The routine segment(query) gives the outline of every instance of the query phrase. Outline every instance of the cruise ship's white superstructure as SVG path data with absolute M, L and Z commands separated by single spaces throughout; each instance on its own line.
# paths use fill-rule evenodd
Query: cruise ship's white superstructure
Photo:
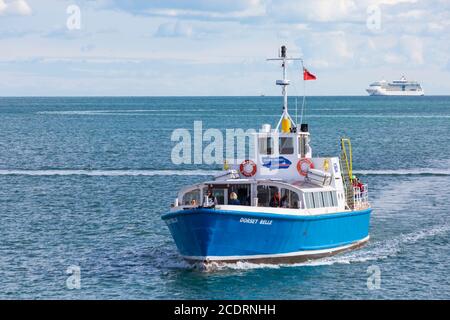
M 423 96 L 424 92 L 421 86 L 418 82 L 414 81 L 408 81 L 404 76 L 399 80 L 395 80 L 391 82 L 388 82 L 385 80 L 378 81 L 371 84 L 366 90 L 369 94 L 375 96 L 379 95 L 386 96 L 384 95 L 395 96 Z

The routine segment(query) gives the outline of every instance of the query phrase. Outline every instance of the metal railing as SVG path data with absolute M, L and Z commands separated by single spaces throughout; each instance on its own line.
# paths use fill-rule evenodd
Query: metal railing
M 354 195 L 353 197 L 354 205 L 354 209 L 357 210 L 368 208 L 369 207 L 368 190 L 369 192 L 368 185 L 369 184 L 365 184 L 360 187 L 356 186 L 353 187 L 353 191 Z

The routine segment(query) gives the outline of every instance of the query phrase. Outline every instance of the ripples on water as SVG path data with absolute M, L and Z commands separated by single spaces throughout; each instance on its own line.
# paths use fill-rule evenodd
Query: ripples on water
M 450 185 L 450 122 L 450 97 L 393 98 L 355 97 L 310 98 L 306 117 L 311 129 L 315 155 L 338 155 L 338 137 L 346 135 L 352 138 L 356 173 L 370 184 L 370 196 L 374 210 L 371 222 L 371 241 L 362 249 L 296 265 L 263 265 L 247 263 L 212 265 L 206 269 L 201 265 L 189 265 L 179 257 L 168 230 L 160 219 L 181 186 L 204 180 L 219 172 L 219 166 L 174 166 L 170 161 L 171 131 L 177 127 L 192 129 L 193 121 L 204 119 L 203 128 L 259 128 L 262 122 L 274 123 L 280 104 L 278 98 L 0 98 L 0 201 L 1 205 L 0 244 L 0 298 L 87 298 L 176 299 L 187 298 L 262 299 L 437 298 L 450 298 L 450 283 L 448 279 L 450 225 L 448 221 Z M 67 269 L 71 264 L 81 267 L 81 290 L 66 289 Z M 367 288 L 367 268 L 374 265 L 381 269 L 381 289 L 372 291 Z

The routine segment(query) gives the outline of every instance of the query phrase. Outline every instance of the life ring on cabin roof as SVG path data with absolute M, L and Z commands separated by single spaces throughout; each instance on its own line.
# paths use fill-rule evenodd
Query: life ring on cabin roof
M 306 176 L 309 169 L 314 169 L 314 165 L 312 161 L 311 160 L 307 158 L 302 158 L 304 159 L 300 159 L 297 164 L 297 170 L 301 176 Z
M 251 160 L 244 160 L 240 165 L 240 173 L 246 177 L 250 177 L 256 174 L 257 170 L 257 165 Z

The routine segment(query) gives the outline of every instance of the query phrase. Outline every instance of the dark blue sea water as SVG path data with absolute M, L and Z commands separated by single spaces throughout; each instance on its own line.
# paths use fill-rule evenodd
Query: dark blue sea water
M 312 97 L 308 99 L 305 117 L 310 127 L 314 155 L 339 155 L 339 137 L 351 137 L 354 154 L 354 169 L 369 183 L 373 212 L 370 243 L 360 250 L 313 262 L 292 266 L 258 266 L 250 264 L 230 265 L 206 272 L 190 268 L 180 259 L 168 230 L 160 217 L 167 209 L 180 187 L 210 178 L 219 165 L 174 165 L 171 161 L 171 132 L 178 127 L 192 130 L 194 120 L 203 120 L 203 128 L 259 128 L 262 123 L 276 124 L 281 109 L 279 97 L 75 98 L 0 98 L 0 298 L 127 299 L 414 299 L 422 298 L 450 299 L 450 97 Z M 73 264 L 81 269 L 80 289 L 68 289 L 66 269 Z M 370 290 L 367 285 L 368 267 L 377 266 L 381 273 L 380 289 Z

